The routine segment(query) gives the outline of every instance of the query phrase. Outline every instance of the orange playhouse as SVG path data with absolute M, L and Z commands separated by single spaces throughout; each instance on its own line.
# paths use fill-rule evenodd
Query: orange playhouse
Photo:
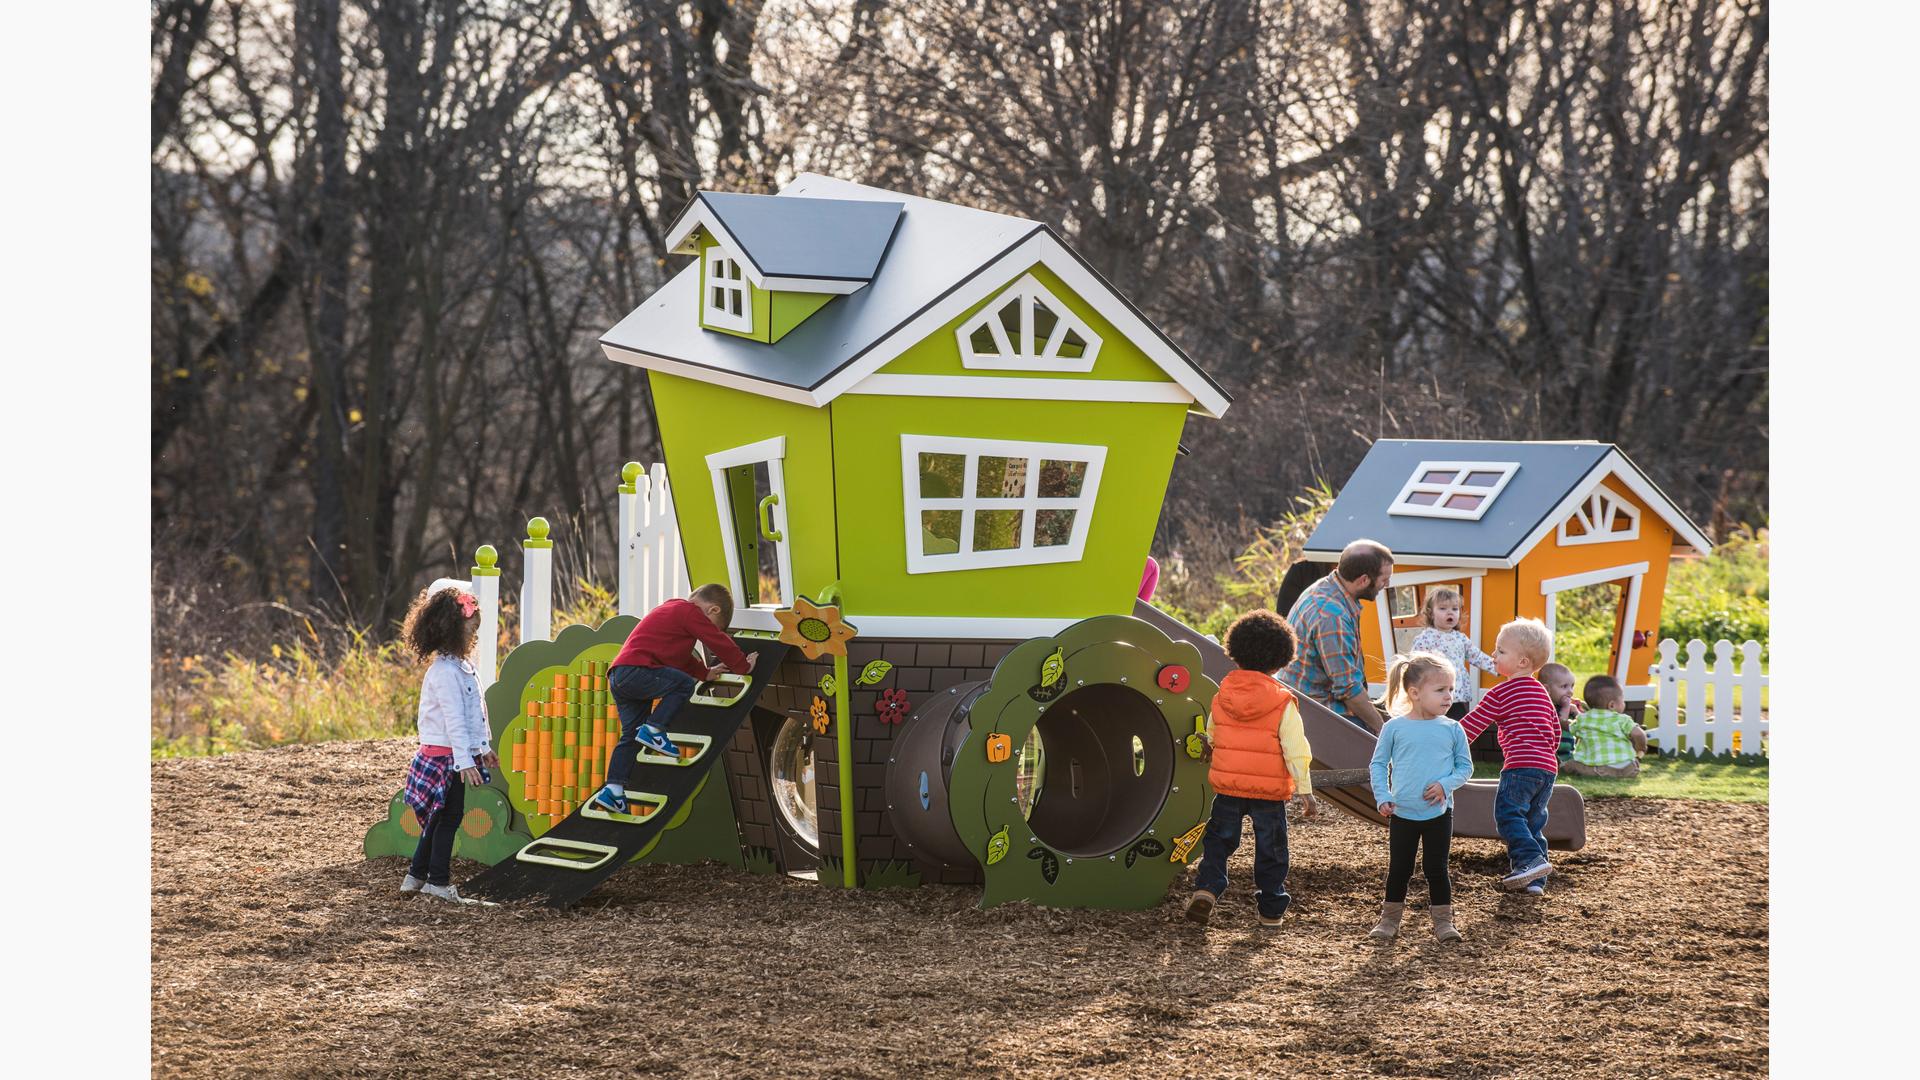
M 1490 653 L 1495 629 L 1514 618 L 1537 617 L 1556 630 L 1556 598 L 1569 590 L 1612 585 L 1616 615 L 1609 669 L 1624 685 L 1629 703 L 1643 702 L 1653 695 L 1648 673 L 1656 658 L 1658 622 L 1669 562 L 1677 552 L 1710 552 L 1712 540 L 1615 446 L 1606 443 L 1383 440 L 1371 447 L 1306 545 L 1306 560 L 1331 563 L 1351 540 L 1370 537 L 1392 548 L 1396 559 L 1389 592 L 1362 606 L 1363 646 L 1372 693 L 1383 693 L 1385 661 L 1419 633 L 1427 593 L 1441 586 L 1453 586 L 1464 599 L 1461 630 Z

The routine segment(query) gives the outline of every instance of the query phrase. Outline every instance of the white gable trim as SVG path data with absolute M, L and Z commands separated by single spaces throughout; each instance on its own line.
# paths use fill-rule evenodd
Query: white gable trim
M 1193 403 L 1193 396 L 1177 383 L 1169 382 L 901 374 L 874 373 L 844 392 L 848 394 L 903 396 L 1096 401 Z
M 697 230 L 704 229 L 733 257 L 737 258 L 751 282 L 761 290 L 840 294 L 850 294 L 866 286 L 868 280 L 767 275 L 702 198 L 697 198 L 672 226 L 666 238 L 668 251 L 678 254 L 699 255 L 699 249 L 689 241 Z
M 814 389 L 821 405 L 847 392 L 906 351 L 993 294 L 1036 263 L 1048 268 L 1192 396 L 1196 407 L 1211 418 L 1221 416 L 1231 400 L 1212 385 L 1146 321 L 1132 311 L 1110 287 L 1078 261 L 1052 233 L 1041 228 L 981 268 L 977 273 L 914 317 L 875 342 L 868 350 Z
M 969 369 L 1083 373 L 1093 370 L 1103 339 L 1029 273 L 999 294 L 975 316 L 956 329 L 955 333 L 963 367 Z M 1055 325 L 1045 339 L 1041 338 L 1035 325 L 1035 305 L 1044 306 L 1055 315 Z M 1063 357 L 1059 352 L 1069 331 L 1079 336 L 1084 346 L 1080 357 Z M 1010 305 L 1019 305 L 1017 339 L 1009 334 L 1000 315 Z M 990 333 L 996 351 L 983 354 L 976 349 L 972 339 L 982 327 Z
M 1689 522 L 1685 515 L 1639 473 L 1618 449 L 1614 449 L 1599 461 L 1542 520 L 1508 557 L 1507 565 L 1517 565 L 1533 548 L 1558 529 L 1559 524 L 1583 505 L 1597 487 L 1610 476 L 1657 513 L 1673 530 L 1677 538 L 1701 554 L 1711 553 L 1713 542 Z

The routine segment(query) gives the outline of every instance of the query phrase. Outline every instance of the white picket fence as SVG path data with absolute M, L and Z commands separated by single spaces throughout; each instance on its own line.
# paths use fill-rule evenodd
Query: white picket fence
M 1769 734 L 1769 724 L 1764 714 L 1764 692 L 1769 682 L 1760 659 L 1762 644 L 1749 640 L 1739 646 L 1740 662 L 1736 669 L 1734 644 L 1724 639 L 1715 643 L 1712 667 L 1707 663 L 1707 645 L 1697 638 L 1687 643 L 1685 661 L 1678 660 L 1680 645 L 1672 639 L 1663 639 L 1658 646 L 1660 658 L 1650 669 L 1657 695 L 1657 725 L 1647 730 L 1650 744 L 1666 754 L 1681 751 L 1681 738 L 1685 736 L 1685 751 L 1695 757 L 1734 750 L 1736 735 L 1740 753 L 1763 753 L 1762 737 Z
M 640 616 L 667 599 L 688 597 L 691 589 L 664 465 L 656 464 L 649 469 L 630 462 L 623 469 L 618 494 L 618 613 Z M 519 643 L 552 638 L 552 545 L 549 522 L 541 516 L 530 519 L 522 545 L 522 578 L 519 596 Z M 497 551 L 489 544 L 476 550 L 471 580 L 438 579 L 429 586 L 430 592 L 449 585 L 473 591 L 480 604 L 481 627 L 475 664 L 481 686 L 489 686 L 496 680 L 500 576 Z
M 687 598 L 691 589 L 664 464 L 656 463 L 644 471 L 637 463 L 629 463 L 623 470 L 619 499 L 619 534 L 620 538 L 618 612 L 623 615 L 642 615 L 668 598 Z

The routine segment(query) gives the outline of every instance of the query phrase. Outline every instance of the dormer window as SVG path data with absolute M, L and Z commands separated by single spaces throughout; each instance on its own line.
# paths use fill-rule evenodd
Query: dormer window
M 1421 462 L 1390 506 L 1389 514 L 1479 521 L 1520 467 L 1515 462 Z
M 744 333 L 752 333 L 753 311 L 749 286 L 739 261 L 718 244 L 705 249 L 704 295 L 702 304 L 703 320 L 710 327 Z
M 1026 275 L 991 301 L 987 307 L 957 329 L 963 367 L 971 369 L 1059 372 L 1084 372 L 1092 370 L 1102 339 L 1031 275 Z

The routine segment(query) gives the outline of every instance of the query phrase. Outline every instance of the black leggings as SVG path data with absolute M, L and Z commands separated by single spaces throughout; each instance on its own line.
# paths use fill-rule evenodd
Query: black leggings
M 449 771 L 443 807 L 423 826 L 410 869 L 411 875 L 432 885 L 444 886 L 450 884 L 450 862 L 458 828 L 464 815 L 464 782 L 456 771 Z
M 1389 819 L 1390 862 L 1386 887 L 1386 900 L 1390 903 L 1404 903 L 1413 871 L 1416 847 L 1422 848 L 1422 869 L 1427 881 L 1432 905 L 1451 905 L 1451 888 L 1448 868 L 1451 834 L 1452 812 L 1450 809 L 1438 817 L 1416 821 L 1396 816 Z

